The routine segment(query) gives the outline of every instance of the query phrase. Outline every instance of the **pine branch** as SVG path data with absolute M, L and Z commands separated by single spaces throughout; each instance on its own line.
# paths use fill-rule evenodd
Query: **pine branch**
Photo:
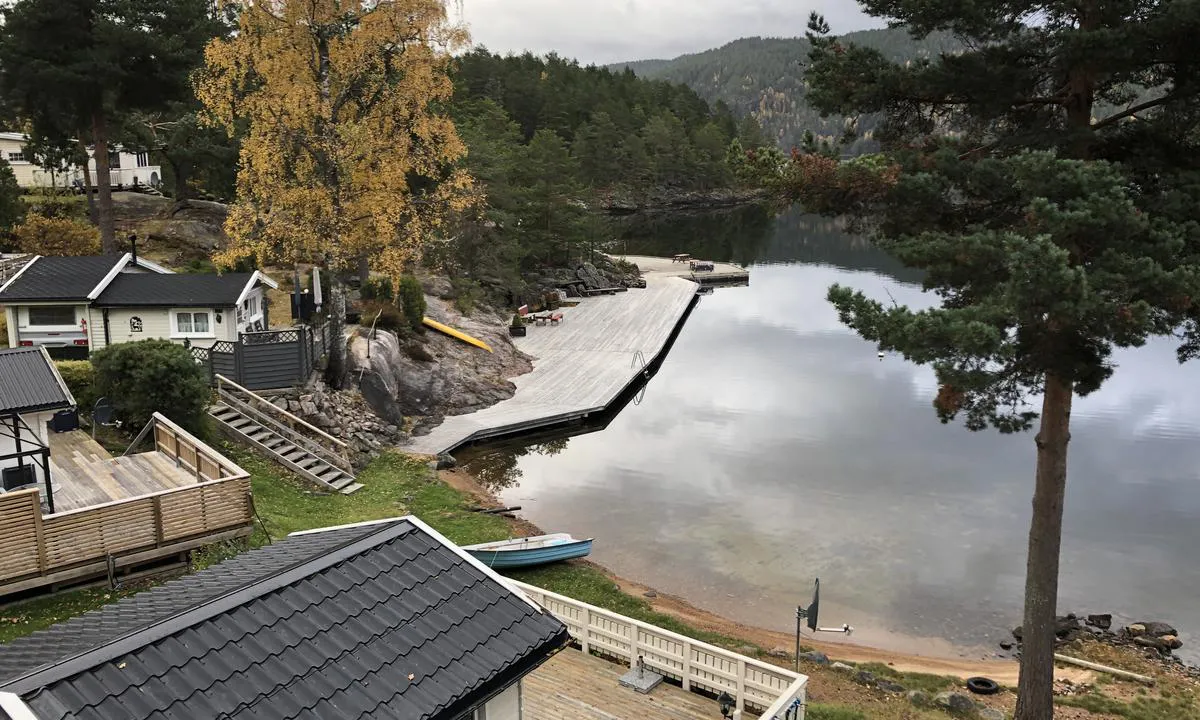
M 1092 125 L 1092 130 L 1097 130 L 1148 109 L 1162 105 L 1174 99 L 1174 95 L 1168 94 L 1155 99 L 1144 102 L 1112 115 Z

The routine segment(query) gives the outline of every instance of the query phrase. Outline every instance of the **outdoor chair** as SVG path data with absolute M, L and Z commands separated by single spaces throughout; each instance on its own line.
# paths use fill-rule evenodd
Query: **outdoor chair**
M 106 397 L 101 397 L 96 402 L 92 411 L 92 422 L 91 433 L 94 440 L 97 425 L 102 425 L 108 427 L 120 427 L 122 421 L 115 419 L 115 409 L 110 400 Z

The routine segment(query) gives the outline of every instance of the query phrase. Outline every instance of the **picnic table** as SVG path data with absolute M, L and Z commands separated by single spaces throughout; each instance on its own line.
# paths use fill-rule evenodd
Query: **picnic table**
M 673 255 L 672 260 L 673 263 L 678 262 L 690 262 L 691 258 L 690 254 L 686 253 L 682 253 Z
M 544 325 L 548 323 L 552 325 L 558 325 L 563 319 L 563 314 L 560 312 L 551 312 L 553 313 L 535 314 L 528 316 L 538 325 Z

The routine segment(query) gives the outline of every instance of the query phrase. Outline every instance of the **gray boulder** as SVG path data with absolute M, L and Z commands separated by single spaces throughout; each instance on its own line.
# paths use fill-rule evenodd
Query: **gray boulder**
M 877 678 L 873 673 L 863 670 L 859 670 L 854 677 L 855 681 L 863 685 L 872 686 L 877 682 Z
M 961 717 L 967 717 L 974 713 L 977 707 L 975 701 L 968 696 L 959 693 L 948 691 L 944 691 L 936 695 L 933 702 L 938 706 L 948 711 L 950 714 Z
M 920 690 L 912 690 L 907 693 L 908 700 L 914 705 L 918 707 L 928 707 L 934 704 L 934 700 L 927 692 Z
M 800 653 L 799 659 L 819 665 L 828 665 L 830 662 L 829 658 L 823 653 L 815 651 Z
M 1177 630 L 1169 624 L 1161 621 L 1139 622 L 1145 629 L 1145 634 L 1156 637 L 1160 637 L 1168 635 L 1177 636 L 1178 634 Z
M 898 683 L 885 680 L 877 681 L 876 687 L 882 691 L 899 694 L 905 692 L 906 688 Z
M 841 662 L 833 662 L 830 666 L 832 669 L 843 672 L 853 672 L 855 669 L 851 666 Z
M 1006 714 L 1000 709 L 984 706 L 977 709 L 977 715 L 980 720 L 1006 720 Z

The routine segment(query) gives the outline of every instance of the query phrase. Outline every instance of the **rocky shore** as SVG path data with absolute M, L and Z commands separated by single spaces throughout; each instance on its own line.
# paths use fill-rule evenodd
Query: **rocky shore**
M 1184 646 L 1176 629 L 1169 623 L 1161 621 L 1143 621 L 1131 623 L 1120 629 L 1114 629 L 1112 614 L 1092 614 L 1081 616 L 1072 613 L 1055 619 L 1056 647 L 1063 648 L 1077 641 L 1092 641 L 1115 647 L 1131 647 L 1140 650 L 1145 658 L 1165 667 L 1182 669 L 1193 677 L 1200 677 L 1200 667 L 1189 665 L 1173 653 Z M 1019 657 L 1024 630 L 1019 626 L 1012 630 L 1013 641 L 1005 640 L 1000 642 L 1001 649 L 1014 652 L 1014 656 Z
M 640 212 L 663 212 L 716 209 L 752 204 L 763 201 L 769 195 L 764 189 L 722 188 L 704 191 L 685 191 L 668 188 L 657 188 L 646 192 L 640 193 L 625 191 L 613 192 L 604 198 L 601 205 L 604 210 L 615 215 L 625 215 Z

